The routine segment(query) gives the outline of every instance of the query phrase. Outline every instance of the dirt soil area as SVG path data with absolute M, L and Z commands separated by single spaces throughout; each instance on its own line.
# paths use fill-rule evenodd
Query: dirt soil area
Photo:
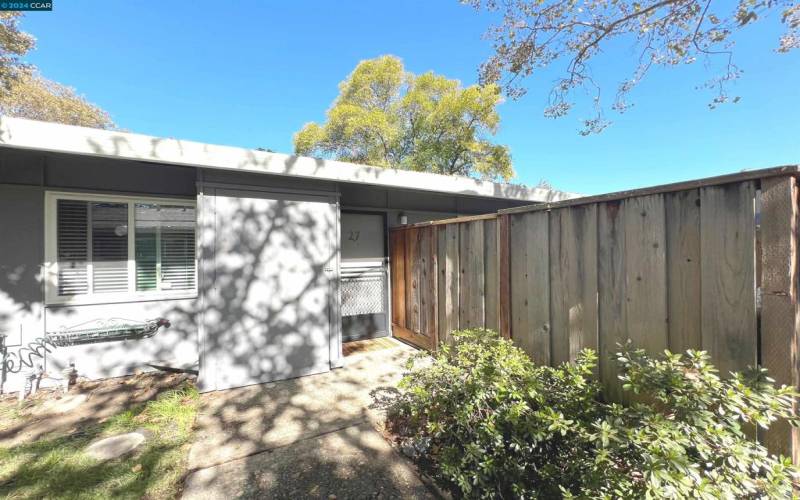
M 0 396 L 0 447 L 11 447 L 35 441 L 54 434 L 67 435 L 77 432 L 81 427 L 102 423 L 107 419 L 128 409 L 153 399 L 162 392 L 179 387 L 183 382 L 192 379 L 190 375 L 173 373 L 149 372 L 126 377 L 92 381 L 78 381 L 66 395 L 55 389 L 42 389 L 20 405 L 16 394 Z

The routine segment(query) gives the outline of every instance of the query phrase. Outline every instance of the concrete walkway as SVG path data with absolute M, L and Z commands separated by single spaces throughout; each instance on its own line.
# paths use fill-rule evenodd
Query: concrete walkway
M 198 421 L 196 438 L 189 455 L 189 470 L 193 471 L 187 478 L 183 497 L 187 499 L 236 498 L 366 498 L 432 498 L 431 494 L 419 479 L 412 465 L 395 451 L 377 431 L 383 420 L 383 413 L 376 402 L 394 389 L 402 374 L 406 360 L 416 351 L 398 342 L 391 348 L 345 357 L 345 367 L 328 373 L 285 381 L 205 394 Z

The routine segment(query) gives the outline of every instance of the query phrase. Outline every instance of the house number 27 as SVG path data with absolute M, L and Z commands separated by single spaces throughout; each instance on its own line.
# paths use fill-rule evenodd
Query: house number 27
M 360 236 L 360 231 L 355 231 L 351 230 L 348 239 L 351 241 L 358 241 L 358 240 Z

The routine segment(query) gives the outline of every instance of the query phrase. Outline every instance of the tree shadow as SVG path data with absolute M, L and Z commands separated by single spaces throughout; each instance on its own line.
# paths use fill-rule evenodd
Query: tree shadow
M 206 394 L 198 421 L 195 442 L 189 457 L 191 473 L 187 482 L 188 491 L 209 491 L 216 495 L 251 497 L 299 498 L 307 496 L 325 498 L 332 494 L 342 498 L 389 497 L 426 496 L 429 492 L 421 488 L 411 465 L 391 447 L 375 429 L 380 426 L 388 399 L 401 375 L 406 361 L 415 351 L 410 347 L 399 345 L 395 348 L 360 354 L 347 358 L 343 368 L 323 374 Z
M 332 160 L 198 143 L 190 141 L 152 137 L 107 131 L 93 131 L 93 135 L 79 134 L 93 153 L 147 161 L 161 161 L 175 163 L 177 158 L 188 158 L 187 165 L 194 159 L 195 165 L 242 171 L 248 171 L 303 178 L 322 179 L 335 182 L 356 182 L 390 187 L 397 184 L 397 169 L 360 165 Z M 401 171 L 405 182 L 412 183 L 424 191 L 436 191 L 437 179 L 452 185 L 457 184 L 457 194 L 469 196 L 487 196 L 525 201 L 534 200 L 529 203 L 552 202 L 576 197 L 576 194 L 535 187 L 491 182 L 468 177 L 457 177 L 441 175 L 410 171 Z
M 197 400 L 196 394 L 187 383 L 187 378 L 152 374 L 148 378 L 161 377 L 160 386 L 154 390 L 153 380 L 119 384 L 112 381 L 104 381 L 90 393 L 93 397 L 81 408 L 80 414 L 87 416 L 79 422 L 50 422 L 51 433 L 47 435 L 27 435 L 27 440 L 2 449 L 3 465 L 0 469 L 0 494 L 15 498 L 104 498 L 113 497 L 136 498 L 161 498 L 174 496 L 180 488 L 185 459 L 189 446 L 191 420 Z M 139 448 L 116 458 L 103 461 L 94 459 L 83 452 L 91 442 L 106 436 L 133 431 L 145 434 L 145 441 Z M 62 414 L 53 419 L 60 417 L 72 418 L 73 414 Z M 102 418 L 92 412 L 96 408 L 103 414 Z M 151 391 L 146 396 L 136 390 Z M 153 399 L 165 392 L 164 398 Z
M 20 409 L 26 412 L 25 418 L 19 418 L 7 423 L 0 431 L 0 447 L 11 447 L 36 441 L 49 435 L 70 434 L 79 432 L 84 428 L 99 424 L 119 413 L 156 398 L 162 392 L 177 388 L 193 378 L 183 374 L 167 374 L 155 372 L 141 374 L 124 378 L 90 381 L 82 381 L 65 396 L 56 398 L 53 391 L 45 391 L 33 401 L 31 407 L 24 406 Z M 15 404 L 7 400 L 4 404 Z
M 284 382 L 251 386 L 203 396 L 204 408 L 198 424 L 198 440 L 208 434 L 211 445 L 200 457 L 213 457 L 210 451 L 222 450 L 230 460 L 252 460 L 266 449 L 285 446 L 301 437 L 356 427 L 370 418 L 370 391 L 378 384 L 394 384 L 395 369 L 390 376 L 375 369 L 391 367 L 402 360 L 380 359 L 316 377 L 297 379 L 291 377 L 328 370 L 332 359 L 327 336 L 323 345 L 301 332 L 327 330 L 338 318 L 332 304 L 318 302 L 336 296 L 337 277 L 327 269 L 336 269 L 339 243 L 334 220 L 320 218 L 320 212 L 304 209 L 302 195 L 271 198 L 270 203 L 254 203 L 246 196 L 228 198 L 225 213 L 206 213 L 212 196 L 203 196 L 198 231 L 199 293 L 197 299 L 152 302 L 142 310 L 153 311 L 169 320 L 173 326 L 150 339 L 110 344 L 93 344 L 72 352 L 84 359 L 110 360 L 116 373 L 132 373 L 148 361 L 173 358 L 178 344 L 198 344 L 198 331 L 203 330 L 197 350 L 200 360 L 200 375 L 222 376 L 224 384 L 210 384 L 211 388 L 292 378 Z M 312 159 L 248 152 L 236 170 L 271 171 L 263 162 L 284 162 L 279 174 L 310 178 L 323 170 L 329 171 L 332 163 Z M 124 136 L 115 135 L 108 141 L 89 145 L 97 155 L 131 157 L 134 149 Z M 356 169 L 357 181 L 382 183 L 383 169 Z M 162 147 L 174 147 L 174 141 L 152 139 L 148 161 L 156 160 Z M 92 408 L 99 418 L 110 401 L 95 400 Z M 126 305 L 98 305 L 95 311 L 125 310 Z M 51 366 L 56 369 L 65 367 L 62 357 L 53 357 Z M 344 434 L 356 449 L 362 437 Z M 73 307 L 62 307 L 63 315 L 73 314 Z M 198 467 L 216 465 L 198 460 Z M 184 144 L 178 141 L 178 149 L 184 152 Z M 31 274 L 25 280 L 37 280 Z
M 201 297 L 190 309 L 176 307 L 169 313 L 177 325 L 199 325 L 205 330 L 201 337 L 201 383 L 212 389 L 235 388 L 205 393 L 197 424 L 196 441 L 188 457 L 192 484 L 211 489 L 226 478 L 217 474 L 222 466 L 253 472 L 264 468 L 265 453 L 335 433 L 332 452 L 325 454 L 322 448 L 293 455 L 297 465 L 303 469 L 313 463 L 338 478 L 338 467 L 347 467 L 336 450 L 350 449 L 352 460 L 379 468 L 388 474 L 399 458 L 390 450 L 376 451 L 362 442 L 373 438 L 367 434 L 350 430 L 370 420 L 370 390 L 377 385 L 394 383 L 406 351 L 363 357 L 343 369 L 330 372 L 330 341 L 338 350 L 338 340 L 330 340 L 332 319 L 338 322 L 328 298 L 334 295 L 329 268 L 335 268 L 339 249 L 333 220 L 323 217 L 328 211 L 311 210 L 312 206 L 294 196 L 272 197 L 265 203 L 258 193 L 237 193 L 236 197 L 221 189 L 213 199 L 208 191 L 204 197 L 200 227 Z M 298 476 L 299 491 L 311 484 L 312 476 Z M 273 486 L 263 483 L 269 494 L 284 491 L 280 481 Z M 308 333 L 316 331 L 329 332 L 321 340 Z M 316 372 L 328 372 L 312 377 L 294 378 Z M 341 492 L 349 483 L 345 482 L 337 486 Z M 213 202 L 213 217 L 207 216 Z

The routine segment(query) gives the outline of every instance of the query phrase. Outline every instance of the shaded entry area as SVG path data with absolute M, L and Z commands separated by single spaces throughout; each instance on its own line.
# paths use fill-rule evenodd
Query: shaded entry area
M 413 466 L 390 445 L 375 428 L 381 426 L 385 418 L 381 395 L 395 387 L 402 376 L 406 362 L 417 351 L 395 339 L 380 339 L 388 347 L 375 351 L 363 352 L 348 357 L 343 368 L 313 376 L 204 394 L 196 425 L 196 439 L 189 454 L 188 467 L 190 471 L 182 498 L 190 500 L 234 498 L 433 498 L 418 477 Z
M 333 198 L 323 196 L 210 188 L 204 197 L 202 226 L 204 315 L 199 382 L 203 391 L 227 389 L 328 371 L 334 358 L 338 358 L 339 346 L 332 327 L 332 289 L 335 266 L 335 240 L 336 206 Z
M 357 212 L 343 211 L 341 215 L 341 286 L 342 340 L 346 342 L 387 336 L 389 332 L 387 317 L 387 283 L 385 239 L 385 215 L 381 213 Z

